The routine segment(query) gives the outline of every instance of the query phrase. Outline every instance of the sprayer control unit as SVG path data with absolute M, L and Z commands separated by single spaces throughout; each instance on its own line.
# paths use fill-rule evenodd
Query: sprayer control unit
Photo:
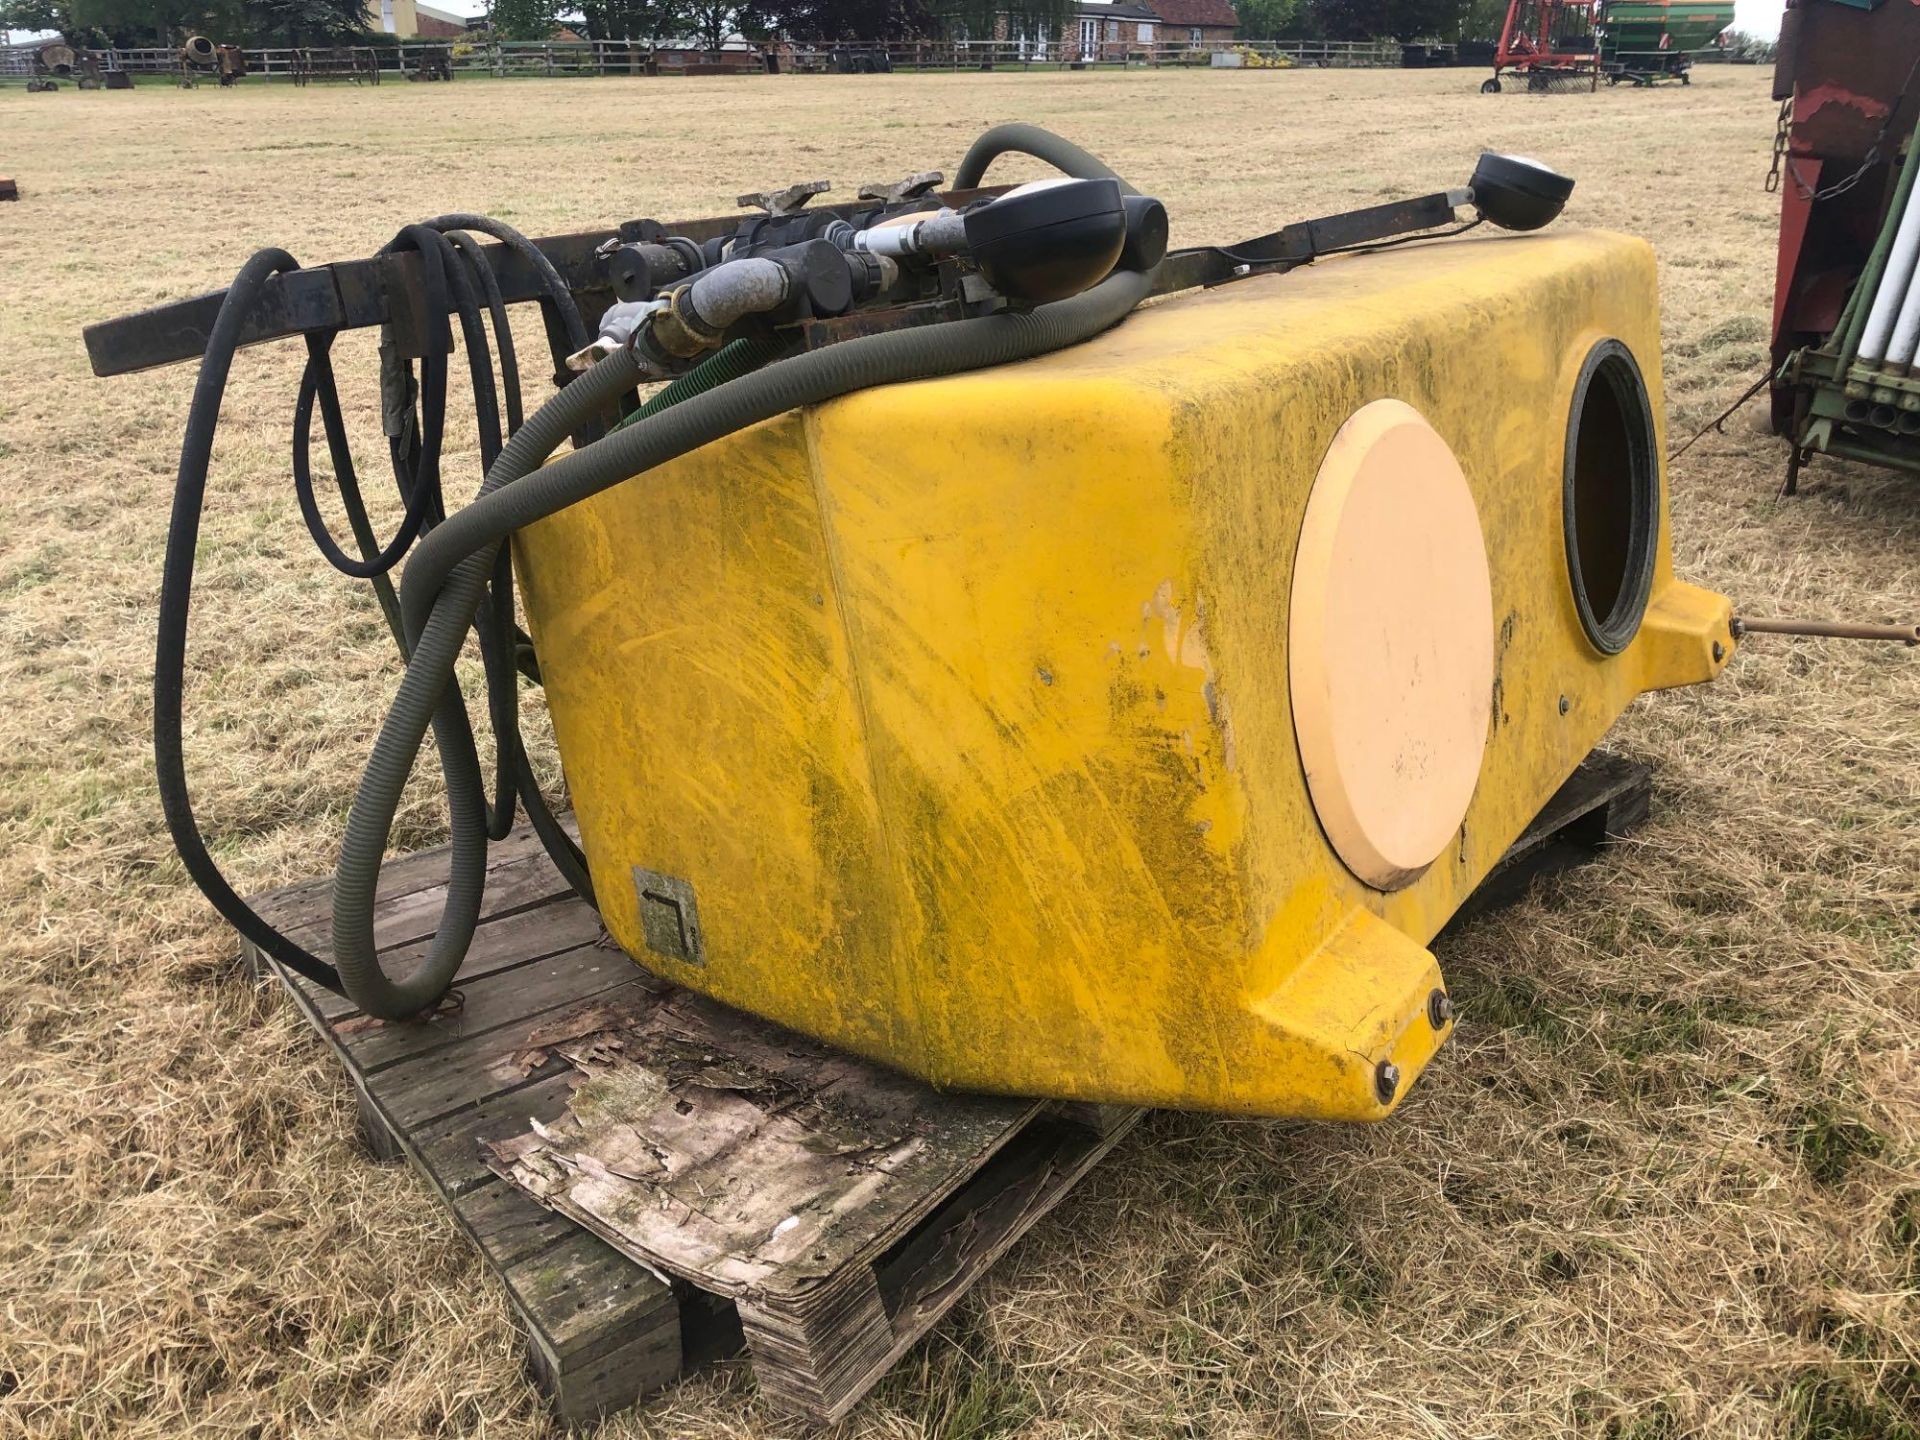
M 452 215 L 408 227 L 374 260 L 303 270 L 282 250 L 254 256 L 228 291 L 89 329 L 101 374 L 204 355 L 175 496 L 156 663 L 156 759 L 171 830 L 193 877 L 254 945 L 388 1020 L 430 1011 L 456 973 L 479 911 L 488 851 L 524 805 L 559 867 L 636 959 L 681 983 L 945 1085 L 1078 1099 L 1367 1120 L 1392 1110 L 1452 1025 L 1429 940 L 1637 693 L 1712 678 L 1735 645 L 1726 601 L 1675 579 L 1664 531 L 1655 267 L 1643 242 L 1586 232 L 1399 247 L 1477 226 L 1536 231 L 1557 216 L 1573 183 L 1532 161 L 1486 155 L 1467 186 L 1287 226 L 1231 245 L 1168 250 L 1168 213 L 1075 145 L 1028 126 L 984 134 L 947 187 L 930 171 L 835 205 L 814 181 L 750 197 L 755 215 L 532 240 L 482 216 Z M 181 696 L 193 553 L 222 387 L 240 345 L 297 333 L 309 351 L 295 416 L 294 479 L 311 532 L 338 569 L 371 580 L 408 665 L 354 801 L 336 875 L 331 953 L 312 954 L 266 926 L 225 883 L 195 827 L 181 750 Z M 401 790 L 431 730 L 446 782 L 453 869 L 438 934 L 412 974 L 386 974 L 373 946 L 372 894 Z M 366 522 L 327 351 L 338 329 L 381 325 L 389 452 L 406 519 L 383 547 Z M 485 479 L 471 503 L 449 509 L 438 473 L 455 325 L 473 388 Z M 582 842 L 576 846 L 534 783 L 515 718 L 522 683 L 544 684 Z M 507 307 L 539 302 L 561 387 L 523 416 Z M 453 666 L 477 628 L 498 762 L 484 775 Z M 316 407 L 356 540 L 350 551 L 321 524 L 308 452 Z M 1065 180 L 983 189 L 986 166 L 1009 150 L 1040 156 Z

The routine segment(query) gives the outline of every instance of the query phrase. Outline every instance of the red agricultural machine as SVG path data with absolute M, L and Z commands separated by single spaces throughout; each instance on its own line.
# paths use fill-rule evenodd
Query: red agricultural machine
M 1920 282 L 1920 195 L 1914 194 L 1920 116 L 1920 8 L 1900 2 L 1863 6 L 1844 0 L 1788 0 L 1779 47 L 1773 94 L 1781 105 L 1768 188 L 1781 192 L 1771 377 L 1772 426 L 1791 446 L 1785 490 L 1792 494 L 1801 466 L 1817 452 L 1920 472 Z
M 1527 89 L 1536 92 L 1569 87 L 1594 88 L 1600 72 L 1596 21 L 1600 0 L 1510 0 L 1495 56 L 1494 75 L 1481 85 L 1482 93 L 1499 93 L 1503 88 L 1502 71 L 1525 79 Z

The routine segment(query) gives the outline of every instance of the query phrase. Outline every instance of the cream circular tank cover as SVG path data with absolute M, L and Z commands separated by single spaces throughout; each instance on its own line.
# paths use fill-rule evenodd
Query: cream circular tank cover
M 1314 809 L 1341 862 L 1370 887 L 1392 891 L 1410 884 L 1444 851 L 1463 819 L 1478 779 L 1488 733 L 1494 676 L 1492 595 L 1485 543 L 1472 493 L 1450 447 L 1414 408 L 1387 398 L 1358 409 L 1338 431 L 1316 475 L 1302 524 L 1289 603 L 1289 675 L 1296 736 Z

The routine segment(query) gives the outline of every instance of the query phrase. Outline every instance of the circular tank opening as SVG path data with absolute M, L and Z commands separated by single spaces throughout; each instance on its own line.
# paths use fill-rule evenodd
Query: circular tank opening
M 1583 365 L 1573 393 L 1565 455 L 1564 518 L 1568 570 L 1579 619 L 1590 642 L 1605 655 L 1621 652 L 1637 633 L 1650 592 L 1658 526 L 1658 471 L 1651 404 L 1638 367 L 1624 344 L 1610 339 L 1594 347 Z

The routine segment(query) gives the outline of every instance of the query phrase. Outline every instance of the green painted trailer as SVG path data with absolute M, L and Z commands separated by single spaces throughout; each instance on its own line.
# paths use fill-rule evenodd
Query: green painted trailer
M 1735 21 L 1732 0 L 1614 0 L 1604 6 L 1600 19 L 1602 71 L 1611 85 L 1624 79 L 1637 84 L 1650 84 L 1659 79 L 1676 78 L 1685 83 L 1695 54 L 1708 48 Z

